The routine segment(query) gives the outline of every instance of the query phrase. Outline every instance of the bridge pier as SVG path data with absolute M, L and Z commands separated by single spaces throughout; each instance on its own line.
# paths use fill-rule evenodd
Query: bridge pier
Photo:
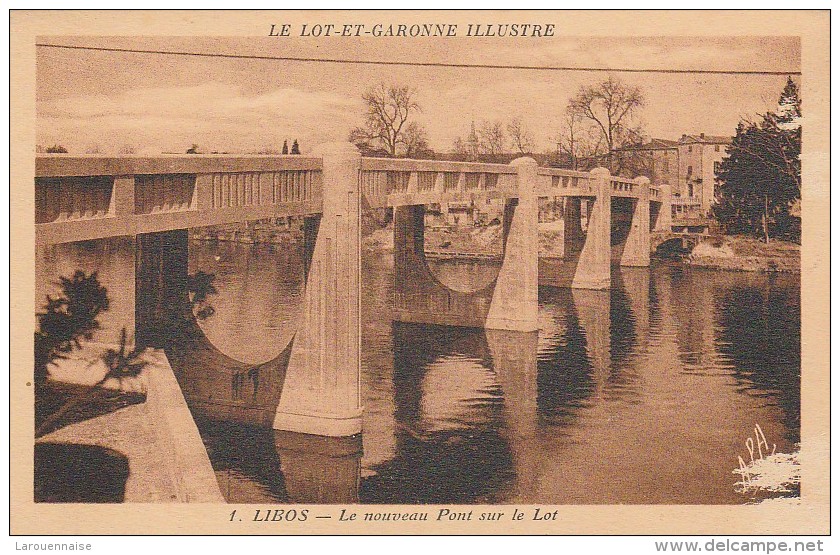
M 357 149 L 348 142 L 320 146 L 318 154 L 323 156 L 323 214 L 306 225 L 309 249 L 302 318 L 292 342 L 291 354 L 273 426 L 277 430 L 327 436 L 350 436 L 361 432 L 362 416 L 360 393 L 360 201 L 359 176 L 361 157 Z
M 648 177 L 638 177 L 635 181 L 640 194 L 633 202 L 633 213 L 629 231 L 622 254 L 620 262 L 620 266 L 632 266 L 645 267 L 650 265 L 650 191 L 649 187 L 650 183 Z
M 538 320 L 538 277 L 539 255 L 538 202 L 535 191 L 538 165 L 532 158 L 522 157 L 510 163 L 517 168 L 519 198 L 517 203 L 508 202 L 505 209 L 505 228 L 503 232 L 503 260 L 496 282 L 490 307 L 484 327 L 489 329 L 519 331 L 534 331 L 539 329 Z
M 653 230 L 671 232 L 672 218 L 671 196 L 672 192 L 670 183 L 661 183 L 659 196 L 660 200 L 659 207 L 655 212 L 653 220 Z
M 571 284 L 571 288 L 601 290 L 610 288 L 610 255 L 611 251 L 610 242 L 611 214 L 611 187 L 609 170 L 602 168 L 595 168 L 590 173 L 590 178 L 595 195 L 594 201 L 590 207 L 585 242 L 578 258 Z
M 306 274 L 301 316 L 290 344 L 277 359 L 264 364 L 248 365 L 228 358 L 222 371 L 192 378 L 181 385 L 194 407 L 218 418 L 272 427 L 276 430 L 323 436 L 350 436 L 361 433 L 360 371 L 360 210 L 359 177 L 361 158 L 357 149 L 348 142 L 322 146 L 323 215 L 307 216 L 304 223 Z M 200 340 L 189 304 L 188 229 L 142 234 L 137 236 L 136 303 L 138 343 L 143 346 L 166 347 L 175 368 L 180 357 L 189 357 L 175 341 L 193 345 L 193 350 L 215 351 Z M 253 398 L 245 399 L 230 386 L 232 374 L 254 375 Z M 258 389 L 256 377 L 262 375 Z M 212 356 L 225 357 L 217 352 Z
M 538 209 L 535 191 L 537 163 L 531 158 L 521 158 L 511 163 L 517 168 L 519 199 L 508 199 L 505 207 L 503 226 L 503 258 L 499 274 L 491 284 L 477 291 L 465 292 L 452 290 L 437 280 L 427 265 L 424 252 L 424 205 L 407 205 L 394 207 L 394 238 L 395 320 L 405 322 L 497 329 L 516 331 L 533 331 L 538 329 Z

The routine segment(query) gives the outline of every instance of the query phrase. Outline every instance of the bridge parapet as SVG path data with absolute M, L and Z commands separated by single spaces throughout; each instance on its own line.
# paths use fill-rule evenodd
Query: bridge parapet
M 649 188 L 650 194 L 650 201 L 661 202 L 662 200 L 661 191 L 659 187 L 651 184 Z
M 508 198 L 516 196 L 516 170 L 509 165 L 425 160 L 378 158 L 362 158 L 361 182 L 362 192 L 371 207 L 391 207 L 455 201 L 483 200 L 490 198 Z
M 639 198 L 641 195 L 641 186 L 636 180 L 614 176 L 610 176 L 611 188 L 611 197 Z
M 49 155 L 36 157 L 36 240 L 38 244 L 51 244 L 118 236 L 133 236 L 140 234 L 275 217 L 321 213 L 322 202 L 321 158 L 293 156 L 164 155 L 155 157 L 133 156 L 115 157 Z
M 547 197 L 588 197 L 595 196 L 597 189 L 588 172 L 581 172 L 556 168 L 539 168 L 537 172 L 537 195 Z

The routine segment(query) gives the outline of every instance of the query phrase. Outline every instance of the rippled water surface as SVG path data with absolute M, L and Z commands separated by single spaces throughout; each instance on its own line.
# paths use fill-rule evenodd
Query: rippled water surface
M 231 502 L 500 503 L 592 504 L 597 503 L 663 503 L 724 504 L 750 502 L 750 497 L 736 489 L 738 456 L 749 458 L 744 443 L 758 423 L 778 452 L 793 452 L 799 439 L 800 389 L 800 288 L 798 276 L 714 272 L 655 262 L 649 269 L 614 269 L 612 289 L 601 292 L 540 287 L 540 332 L 530 334 L 392 323 L 393 258 L 391 253 L 363 253 L 363 438 L 344 440 L 304 437 L 224 423 L 201 421 L 199 426 L 225 497 Z M 201 323 L 209 340 L 225 353 L 248 364 L 274 359 L 289 342 L 299 314 L 303 275 L 300 252 L 294 248 L 193 241 L 190 246 L 190 272 L 212 272 L 219 294 L 210 298 L 216 313 Z M 51 251 L 45 262 L 48 274 L 63 275 L 80 265 L 98 270 L 119 303 L 121 286 L 132 280 L 134 259 L 130 242 L 111 241 L 104 245 L 73 245 Z M 486 265 L 439 261 L 431 263 L 440 281 L 465 291 L 486 284 L 494 270 Z M 100 333 L 110 333 L 123 324 L 113 312 Z M 210 372 L 215 369 L 196 366 L 190 372 Z
M 390 320 L 393 274 L 391 253 L 365 253 L 363 257 L 363 455 L 339 440 L 308 442 L 242 426 L 204 422 L 201 427 L 224 491 L 230 501 L 358 501 L 370 503 L 745 503 L 750 497 L 735 489 L 737 455 L 748 456 L 744 443 L 758 423 L 777 451 L 790 452 L 799 440 L 799 277 L 706 271 L 659 263 L 648 269 L 614 269 L 612 290 L 603 292 L 549 288 L 540 288 L 540 332 L 531 334 L 394 323 Z M 247 361 L 268 360 L 287 344 L 303 284 L 298 255 L 269 247 L 195 242 L 191 246 L 191 272 L 199 269 L 216 274 L 215 316 L 202 323 L 209 338 L 224 352 Z M 468 290 L 487 281 L 486 265 L 471 273 L 463 263 L 431 262 L 441 280 Z

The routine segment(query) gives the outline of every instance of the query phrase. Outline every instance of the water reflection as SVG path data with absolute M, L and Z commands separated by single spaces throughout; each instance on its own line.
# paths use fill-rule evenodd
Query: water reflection
M 491 502 L 492 494 L 511 477 L 511 457 L 507 443 L 500 432 L 503 424 L 503 396 L 493 365 L 484 330 L 393 323 L 395 454 L 390 460 L 367 468 L 368 477 L 363 481 L 361 496 L 362 502 L 381 503 L 426 503 Z
M 319 437 L 209 420 L 198 420 L 197 422 L 224 497 L 230 503 L 249 503 L 279 501 L 290 503 L 322 503 L 329 504 L 358 502 L 361 450 L 360 437 L 342 438 Z
M 733 487 L 737 456 L 744 454 L 743 442 L 757 422 L 778 451 L 791 452 L 799 439 L 800 385 L 799 277 L 705 271 L 660 263 L 648 269 L 615 269 L 610 292 L 540 288 L 539 334 L 522 334 L 392 323 L 393 263 L 390 253 L 367 252 L 363 259 L 362 316 L 363 444 L 326 444 L 279 436 L 274 431 L 203 421 L 200 427 L 225 497 L 232 502 L 288 501 L 293 502 L 448 503 L 742 503 L 748 500 Z M 292 249 L 191 242 L 190 270 L 216 274 L 215 314 L 201 324 L 216 348 L 241 359 L 265 360 L 289 342 L 300 300 L 302 262 Z M 105 248 L 64 249 L 49 253 L 38 272 L 53 282 L 61 268 L 77 267 L 78 259 L 99 269 L 101 279 L 117 288 L 126 275 L 133 276 L 133 257 Z M 471 291 L 470 274 L 453 262 L 438 262 L 437 275 L 454 264 L 450 277 Z M 118 333 L 120 323 L 106 320 L 102 334 Z
M 744 392 L 764 398 L 770 403 L 778 403 L 783 412 L 787 438 L 793 442 L 799 442 L 801 386 L 801 345 L 799 282 L 796 276 L 772 276 L 768 279 L 758 279 L 748 276 L 740 276 L 731 286 L 718 292 L 715 298 L 719 327 L 716 337 L 716 343 L 721 353 L 732 361 L 734 374 Z
M 594 361 L 603 363 L 608 345 L 604 345 L 603 326 L 597 327 L 598 318 L 588 318 L 592 347 L 587 350 L 587 337 L 573 295 L 577 294 L 579 300 L 592 299 L 591 307 L 596 311 L 609 311 L 609 305 L 603 306 L 603 301 L 609 301 L 608 293 L 596 292 L 574 292 L 570 289 L 541 288 L 540 293 L 540 332 L 538 352 L 537 403 L 541 417 L 548 423 L 555 424 L 571 425 L 578 409 L 585 406 L 596 390 L 596 371 Z M 601 356 L 597 357 L 595 335 L 602 332 L 601 344 L 597 346 L 601 351 Z M 590 357 L 590 350 L 596 357 Z
M 227 242 L 195 242 L 190 250 L 190 266 L 215 275 L 214 285 L 223 295 L 223 302 L 214 302 L 215 313 L 212 318 L 199 323 L 213 345 L 224 345 L 226 354 L 239 361 L 252 364 L 262 363 L 274 359 L 289 342 L 295 329 L 295 324 L 300 316 L 304 281 L 303 253 L 302 248 L 265 244 L 250 245 Z
M 731 471 L 754 424 L 758 421 L 779 450 L 790 450 L 798 437 L 799 389 L 798 280 L 699 271 L 663 264 L 649 269 L 615 268 L 612 289 L 604 292 L 541 287 L 539 335 L 391 323 L 392 261 L 388 255 L 367 252 L 363 261 L 363 370 L 365 417 L 358 500 L 370 503 L 462 503 L 485 502 L 609 503 L 740 503 L 746 500 L 734 490 Z M 458 280 L 464 290 L 474 289 L 469 273 L 455 262 L 436 261 L 438 276 L 453 268 L 447 280 Z M 279 466 L 288 483 L 288 473 L 317 466 L 314 458 L 311 465 Z M 276 491 L 277 498 L 290 498 L 288 489 Z M 236 336 L 221 334 L 219 342 L 230 341 Z

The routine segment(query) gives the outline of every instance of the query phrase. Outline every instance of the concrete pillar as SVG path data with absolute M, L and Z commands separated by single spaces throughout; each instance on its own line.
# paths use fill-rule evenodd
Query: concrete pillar
M 519 331 L 534 331 L 539 329 L 538 318 L 538 275 L 539 253 L 538 216 L 538 199 L 535 192 L 538 164 L 533 158 L 523 157 L 510 162 L 517 170 L 518 191 L 519 197 L 516 206 L 509 200 L 505 215 L 504 256 L 497 279 L 485 325 L 486 328 Z
M 323 157 L 323 210 L 309 264 L 303 300 L 303 314 L 293 341 L 291 355 L 274 423 L 273 429 L 325 436 L 350 436 L 361 432 L 360 373 L 360 190 L 359 186 L 361 158 L 357 149 L 350 143 L 335 143 L 321 146 L 316 152 Z
M 639 193 L 634 205 L 630 228 L 620 262 L 622 266 L 648 267 L 650 263 L 650 182 L 647 177 L 641 176 L 635 179 L 635 188 Z
M 571 286 L 580 289 L 608 289 L 610 285 L 610 257 L 611 253 L 610 240 L 611 216 L 611 187 L 609 170 L 602 168 L 595 168 L 590 173 L 590 178 L 595 194 L 595 199 L 589 212 L 588 226 L 585 241 L 578 260 Z
M 661 202 L 657 215 L 655 226 L 655 231 L 663 231 L 667 232 L 671 230 L 672 214 L 671 200 L 672 196 L 671 184 L 668 182 L 660 184 L 660 193 L 659 198 Z

